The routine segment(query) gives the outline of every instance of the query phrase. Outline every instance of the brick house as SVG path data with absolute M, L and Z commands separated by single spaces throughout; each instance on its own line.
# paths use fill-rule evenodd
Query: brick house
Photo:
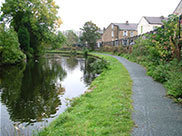
M 116 43 L 118 39 L 118 43 L 115 44 L 116 46 L 121 44 L 124 45 L 128 45 L 129 43 L 129 41 L 124 39 L 127 39 L 125 38 L 136 36 L 137 34 L 137 24 L 130 23 L 129 24 L 127 20 L 126 23 L 111 23 L 104 31 L 102 37 L 102 42 L 107 44 L 108 43 L 112 41 L 116 41 Z
M 173 14 L 180 15 L 182 14 L 182 0 L 180 2 L 173 13 Z

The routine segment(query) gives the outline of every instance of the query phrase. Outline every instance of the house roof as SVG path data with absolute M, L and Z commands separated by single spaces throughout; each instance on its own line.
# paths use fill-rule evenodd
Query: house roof
M 173 13 L 174 14 L 182 14 L 182 0 L 181 0 L 176 8 Z
M 137 24 L 131 23 L 113 23 L 113 24 L 118 26 L 120 30 L 137 30 Z
M 158 24 L 162 25 L 163 23 L 163 21 L 167 21 L 167 18 L 163 17 L 164 16 L 158 17 L 148 17 L 144 16 L 145 20 L 146 19 L 149 24 Z

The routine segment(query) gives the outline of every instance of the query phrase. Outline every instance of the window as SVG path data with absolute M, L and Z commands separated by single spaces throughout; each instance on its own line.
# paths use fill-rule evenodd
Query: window
M 157 26 L 153 26 L 153 30 L 156 30 L 158 27 Z
M 127 31 L 123 31 L 123 36 L 127 36 L 128 35 Z
M 122 43 L 123 46 L 126 46 L 128 42 L 127 40 L 123 40 Z
M 114 29 L 114 25 L 112 23 L 112 29 Z
M 129 45 L 134 45 L 134 41 L 132 40 L 128 41 L 130 42 Z
M 134 32 L 132 30 L 130 33 L 130 37 L 133 37 L 134 36 Z
M 143 26 L 141 26 L 141 35 L 143 32 Z
M 114 37 L 114 31 L 112 31 L 112 37 Z

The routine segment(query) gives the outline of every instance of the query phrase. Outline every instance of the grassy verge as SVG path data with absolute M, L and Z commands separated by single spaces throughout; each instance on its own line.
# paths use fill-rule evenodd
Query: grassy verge
M 128 73 L 126 69 L 114 58 L 107 56 L 101 56 L 105 59 L 110 62 L 110 68 L 106 70 L 98 77 L 93 81 L 91 85 L 92 91 L 86 93 L 80 97 L 74 99 L 71 103 L 71 107 L 70 107 L 54 121 L 47 127 L 41 132 L 37 136 L 108 136 L 129 136 L 133 126 L 133 122 L 131 118 L 132 104 L 131 96 L 132 92 L 132 82 Z

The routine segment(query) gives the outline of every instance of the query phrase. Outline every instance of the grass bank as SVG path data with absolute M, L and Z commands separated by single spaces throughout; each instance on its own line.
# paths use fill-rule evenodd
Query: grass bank
M 92 91 L 86 93 L 80 97 L 75 99 L 71 102 L 71 106 L 62 114 L 47 127 L 38 134 L 38 136 L 108 136 L 129 136 L 133 126 L 133 122 L 131 118 L 132 106 L 131 93 L 132 95 L 132 81 L 130 78 L 129 74 L 122 64 L 114 58 L 109 56 L 100 56 L 105 58 L 110 64 L 109 69 L 105 70 L 102 74 L 93 81 L 91 85 Z

